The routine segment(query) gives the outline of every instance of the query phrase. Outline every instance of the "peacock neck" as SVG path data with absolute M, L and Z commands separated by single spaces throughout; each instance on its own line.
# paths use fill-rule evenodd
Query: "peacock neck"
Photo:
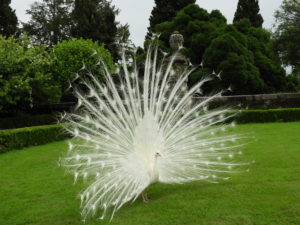
M 152 168 L 150 180 L 150 183 L 153 183 L 158 182 L 159 178 L 158 165 L 158 157 L 159 156 L 155 155 Z

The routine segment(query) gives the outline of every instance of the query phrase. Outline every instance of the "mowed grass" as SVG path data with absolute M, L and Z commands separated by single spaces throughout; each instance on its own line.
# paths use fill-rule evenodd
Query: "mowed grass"
M 280 224 L 284 225 L 293 224 L 300 224 L 300 123 L 276 123 L 272 124 L 261 124 L 239 125 L 234 132 L 246 133 L 258 139 L 244 147 L 243 161 L 257 161 L 251 167 L 250 172 L 233 174 L 230 180 L 216 184 L 201 182 L 197 182 L 181 185 L 169 185 L 157 184 L 152 186 L 149 191 L 150 202 L 146 205 L 139 199 L 132 204 L 127 205 L 117 212 L 113 220 L 109 224 L 109 220 L 99 221 L 93 218 L 86 222 L 87 225 L 101 224 L 122 225 L 195 225 L 203 224 L 208 225 L 248 224 L 265 225 Z M 33 147 L 18 151 L 13 151 L 0 155 L 0 225 L 7 225 L 76 225 L 83 224 L 80 217 L 78 193 L 85 185 L 81 183 L 73 185 L 73 177 L 65 174 L 64 169 L 58 166 L 58 158 L 66 153 L 67 146 L 66 142 L 58 142 L 41 146 Z

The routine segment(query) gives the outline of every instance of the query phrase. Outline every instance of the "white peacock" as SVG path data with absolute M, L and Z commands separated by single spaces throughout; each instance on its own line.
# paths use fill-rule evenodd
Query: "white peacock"
M 213 75 L 202 79 L 199 83 L 188 90 L 182 87 L 194 68 L 187 68 L 178 76 L 174 85 L 170 86 L 170 81 L 175 74 L 173 67 L 173 59 L 166 64 L 164 59 L 158 62 L 159 51 L 157 46 L 151 45 L 148 49 L 143 77 L 139 79 L 138 68 L 134 66 L 129 69 L 123 52 L 122 68 L 118 73 L 119 81 L 115 82 L 109 71 L 105 68 L 105 82 L 99 82 L 92 74 L 88 80 L 83 80 L 84 92 L 78 89 L 74 92 L 78 98 L 78 104 L 76 112 L 65 115 L 68 123 L 65 129 L 75 137 L 69 143 L 69 155 L 63 159 L 62 164 L 74 173 L 75 183 L 80 175 L 85 179 L 89 178 L 92 182 L 80 195 L 82 205 L 82 216 L 84 220 L 89 216 L 101 211 L 101 220 L 109 213 L 112 219 L 115 212 L 128 202 L 133 202 L 142 194 L 144 202 L 149 200 L 144 192 L 148 186 L 155 182 L 168 183 L 182 183 L 200 180 L 215 182 L 221 179 L 229 179 L 226 175 L 231 172 L 233 167 L 246 165 L 242 163 L 235 163 L 233 159 L 235 154 L 242 154 L 239 150 L 242 145 L 233 143 L 233 141 L 244 138 L 236 134 L 230 134 L 226 132 L 228 126 L 222 123 L 228 119 L 227 109 L 207 111 L 208 103 L 222 93 L 218 93 L 202 101 L 191 104 L 193 95 L 200 89 L 205 82 L 213 79 Z

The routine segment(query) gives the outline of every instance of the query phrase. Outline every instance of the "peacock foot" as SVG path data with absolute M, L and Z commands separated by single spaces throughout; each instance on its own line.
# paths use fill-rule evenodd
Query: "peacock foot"
M 142 198 L 144 203 L 148 203 L 149 201 L 148 196 L 146 192 L 143 192 L 142 194 Z

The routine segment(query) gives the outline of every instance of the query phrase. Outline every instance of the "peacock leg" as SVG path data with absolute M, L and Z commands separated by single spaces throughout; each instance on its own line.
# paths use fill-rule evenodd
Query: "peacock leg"
M 145 191 L 142 192 L 142 198 L 144 203 L 148 203 L 149 201 L 146 189 Z

